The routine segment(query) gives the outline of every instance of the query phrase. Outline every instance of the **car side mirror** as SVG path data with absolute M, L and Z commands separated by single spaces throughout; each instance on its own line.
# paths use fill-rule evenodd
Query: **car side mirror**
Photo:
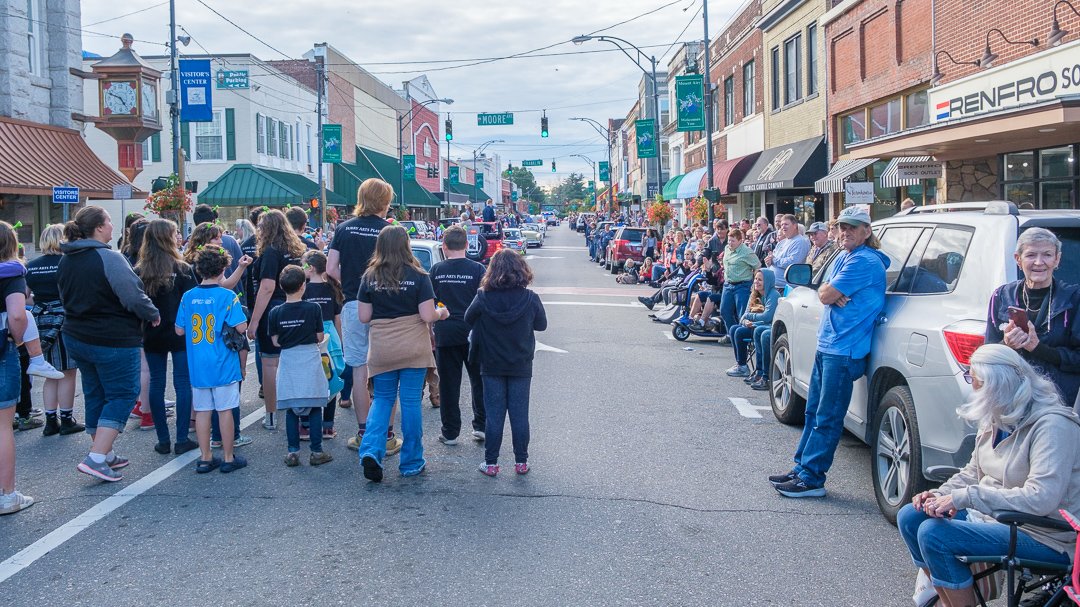
M 810 286 L 812 278 L 812 266 L 809 264 L 793 264 L 786 269 L 785 274 L 785 279 L 789 284 L 801 286 Z

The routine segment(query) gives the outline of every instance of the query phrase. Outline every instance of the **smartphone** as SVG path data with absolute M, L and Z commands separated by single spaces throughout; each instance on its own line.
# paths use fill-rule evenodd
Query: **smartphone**
M 1010 306 L 1008 309 L 1008 315 L 1011 322 L 1017 327 L 1027 332 L 1030 328 L 1030 321 L 1026 310 L 1016 307 Z

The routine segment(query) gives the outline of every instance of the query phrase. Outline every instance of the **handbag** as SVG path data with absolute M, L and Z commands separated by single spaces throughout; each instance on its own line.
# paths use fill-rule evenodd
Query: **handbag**
M 1005 571 L 999 565 L 992 563 L 975 563 L 970 565 L 971 572 L 975 580 L 975 592 L 986 602 L 1000 598 L 1004 584 Z M 997 567 L 996 570 L 988 572 L 989 569 Z
M 239 352 L 245 347 L 249 345 L 247 336 L 239 331 L 234 327 L 228 325 L 224 325 L 222 331 L 222 338 L 225 345 L 230 351 Z

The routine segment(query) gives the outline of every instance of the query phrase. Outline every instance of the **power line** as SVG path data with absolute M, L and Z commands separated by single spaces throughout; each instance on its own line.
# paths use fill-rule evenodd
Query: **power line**
M 200 4 L 222 19 L 264 46 L 288 59 L 292 59 L 294 58 L 264 41 L 222 14 L 202 0 L 197 0 Z
M 602 49 L 584 49 L 580 50 L 548 53 L 539 53 L 524 55 L 519 57 L 507 56 L 484 57 L 478 58 L 446 59 L 418 60 L 387 62 L 365 62 L 365 65 L 381 66 L 425 65 L 432 64 L 457 63 L 477 61 L 492 61 L 513 58 L 526 58 L 560 56 L 619 52 L 618 49 L 600 48 Z M 645 45 L 640 48 L 660 48 L 665 47 L 667 43 L 663 44 Z M 326 63 L 327 66 L 346 65 L 354 65 L 350 61 L 341 63 Z
M 168 0 L 140 9 L 114 17 L 102 20 L 87 24 L 85 26 L 89 27 L 118 20 L 130 16 L 151 10 L 169 4 L 169 0 Z
M 19 19 L 24 19 L 29 22 L 53 26 L 68 31 L 101 37 L 119 39 L 115 34 L 110 34 L 61 25 L 62 24 L 52 24 L 40 19 L 31 19 L 26 15 L 7 12 L 2 12 L 0 17 L 5 17 Z M 137 39 L 132 39 L 136 42 L 160 46 L 167 47 L 167 44 L 159 42 Z
M 675 0 L 673 1 L 629 19 L 622 21 L 610 26 L 590 32 L 588 35 L 593 35 L 605 31 L 613 29 L 618 26 L 626 24 L 649 15 L 657 12 L 672 5 L 677 4 L 684 0 Z

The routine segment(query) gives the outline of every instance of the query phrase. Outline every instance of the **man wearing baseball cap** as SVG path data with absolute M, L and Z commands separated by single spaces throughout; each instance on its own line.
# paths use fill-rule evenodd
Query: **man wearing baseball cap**
M 827 225 L 822 222 L 815 222 L 807 229 L 806 234 L 811 243 L 811 248 L 805 261 L 813 266 L 813 275 L 817 276 L 817 273 L 831 255 L 836 248 L 837 244 L 829 238 L 829 231 Z
M 805 424 L 794 458 L 795 467 L 787 473 L 768 477 L 778 492 L 788 498 L 825 496 L 825 481 L 843 430 L 843 423 L 855 381 L 865 373 L 873 330 L 884 308 L 886 283 L 885 272 L 891 260 L 878 250 L 881 245 L 871 231 L 869 214 L 863 207 L 846 207 L 838 218 L 840 233 L 839 245 L 844 249 L 818 289 L 818 298 L 824 306 L 818 331 L 818 345 L 807 399 Z

